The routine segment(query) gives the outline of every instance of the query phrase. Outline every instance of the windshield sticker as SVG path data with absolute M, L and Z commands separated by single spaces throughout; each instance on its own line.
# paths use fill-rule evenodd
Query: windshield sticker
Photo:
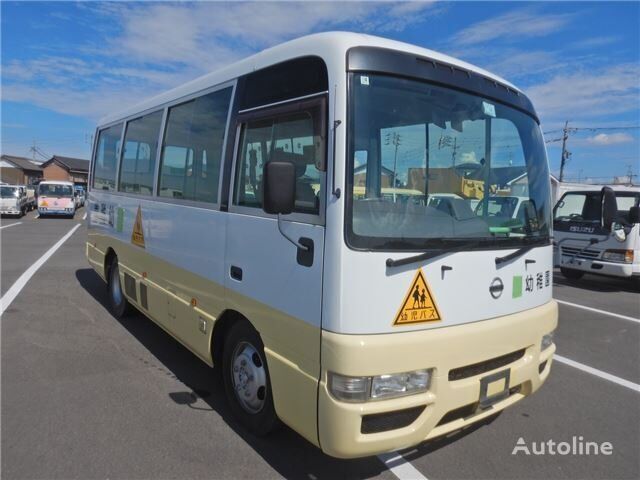
M 142 219 L 141 208 L 139 205 L 137 212 L 135 221 L 131 237 L 131 243 L 140 247 L 145 248 L 145 242 L 142 224 Z
M 539 272 L 534 275 L 533 274 L 529 274 L 524 277 L 524 293 L 529 294 L 535 291 L 542 290 L 551 286 L 551 272 L 548 270 L 543 272 Z M 512 298 L 515 299 L 523 296 L 523 276 L 514 276 L 512 283 Z
M 484 113 L 487 115 L 496 118 L 495 105 L 492 104 L 485 101 L 483 101 L 482 104 Z
M 362 85 L 368 86 L 369 84 L 369 77 L 367 76 L 361 76 L 360 79 L 361 86 Z
M 416 273 L 407 294 L 395 319 L 393 326 L 399 326 L 417 323 L 442 320 L 434 300 L 420 268 Z

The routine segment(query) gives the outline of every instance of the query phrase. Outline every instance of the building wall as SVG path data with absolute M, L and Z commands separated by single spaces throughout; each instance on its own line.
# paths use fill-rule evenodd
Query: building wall
M 61 181 L 74 181 L 68 171 L 60 166 L 54 162 L 51 163 L 43 169 L 44 179 L 48 181 L 54 180 Z
M 0 181 L 10 184 L 25 184 L 25 176 L 21 169 L 16 168 L 6 167 L 0 167 Z

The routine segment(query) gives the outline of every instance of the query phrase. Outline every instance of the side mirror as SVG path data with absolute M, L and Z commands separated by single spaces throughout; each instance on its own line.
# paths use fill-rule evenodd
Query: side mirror
M 629 223 L 633 225 L 634 224 L 640 223 L 640 206 L 635 206 L 630 208 L 629 213 Z
M 289 214 L 294 211 L 295 206 L 296 186 L 296 169 L 294 163 L 283 161 L 271 161 L 265 164 L 264 169 L 262 182 L 263 192 L 263 209 L 266 213 L 273 214 Z
M 608 231 L 610 231 L 617 215 L 617 203 L 615 193 L 611 188 L 604 186 L 601 191 L 601 227 Z
M 626 232 L 624 226 L 618 223 L 613 222 L 612 227 L 611 226 L 611 231 L 615 239 L 620 242 L 624 242 L 626 239 Z

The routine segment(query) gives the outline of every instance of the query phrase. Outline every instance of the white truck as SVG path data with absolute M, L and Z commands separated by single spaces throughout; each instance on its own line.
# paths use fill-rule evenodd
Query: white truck
M 2 185 L 0 188 L 0 213 L 3 215 L 8 215 L 23 216 L 26 212 L 27 207 L 26 204 L 26 190 L 23 186 L 13 185 Z
M 571 280 L 578 280 L 586 273 L 633 279 L 640 286 L 640 187 L 605 187 L 601 189 L 595 188 L 568 192 L 561 197 L 554 209 L 554 264 L 560 268 L 562 275 Z
M 20 185 L 24 192 L 25 197 L 24 202 L 26 211 L 31 211 L 37 208 L 37 203 L 36 199 L 35 190 L 38 186 L 30 185 Z

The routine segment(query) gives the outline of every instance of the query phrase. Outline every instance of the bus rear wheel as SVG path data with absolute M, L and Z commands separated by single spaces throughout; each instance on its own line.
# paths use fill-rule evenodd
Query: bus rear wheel
M 121 318 L 127 315 L 130 311 L 130 306 L 128 300 L 125 298 L 120 281 L 118 259 L 114 255 L 110 262 L 107 274 L 107 286 L 110 310 L 116 318 Z
M 235 417 L 242 425 L 255 435 L 264 436 L 271 432 L 277 426 L 278 422 L 274 407 L 270 380 L 262 342 L 258 333 L 246 320 L 240 320 L 232 326 L 225 340 L 223 351 L 222 370 L 226 396 Z
M 584 274 L 585 273 L 577 270 L 565 268 L 560 268 L 561 272 L 564 277 L 570 280 L 578 280 L 582 278 Z

